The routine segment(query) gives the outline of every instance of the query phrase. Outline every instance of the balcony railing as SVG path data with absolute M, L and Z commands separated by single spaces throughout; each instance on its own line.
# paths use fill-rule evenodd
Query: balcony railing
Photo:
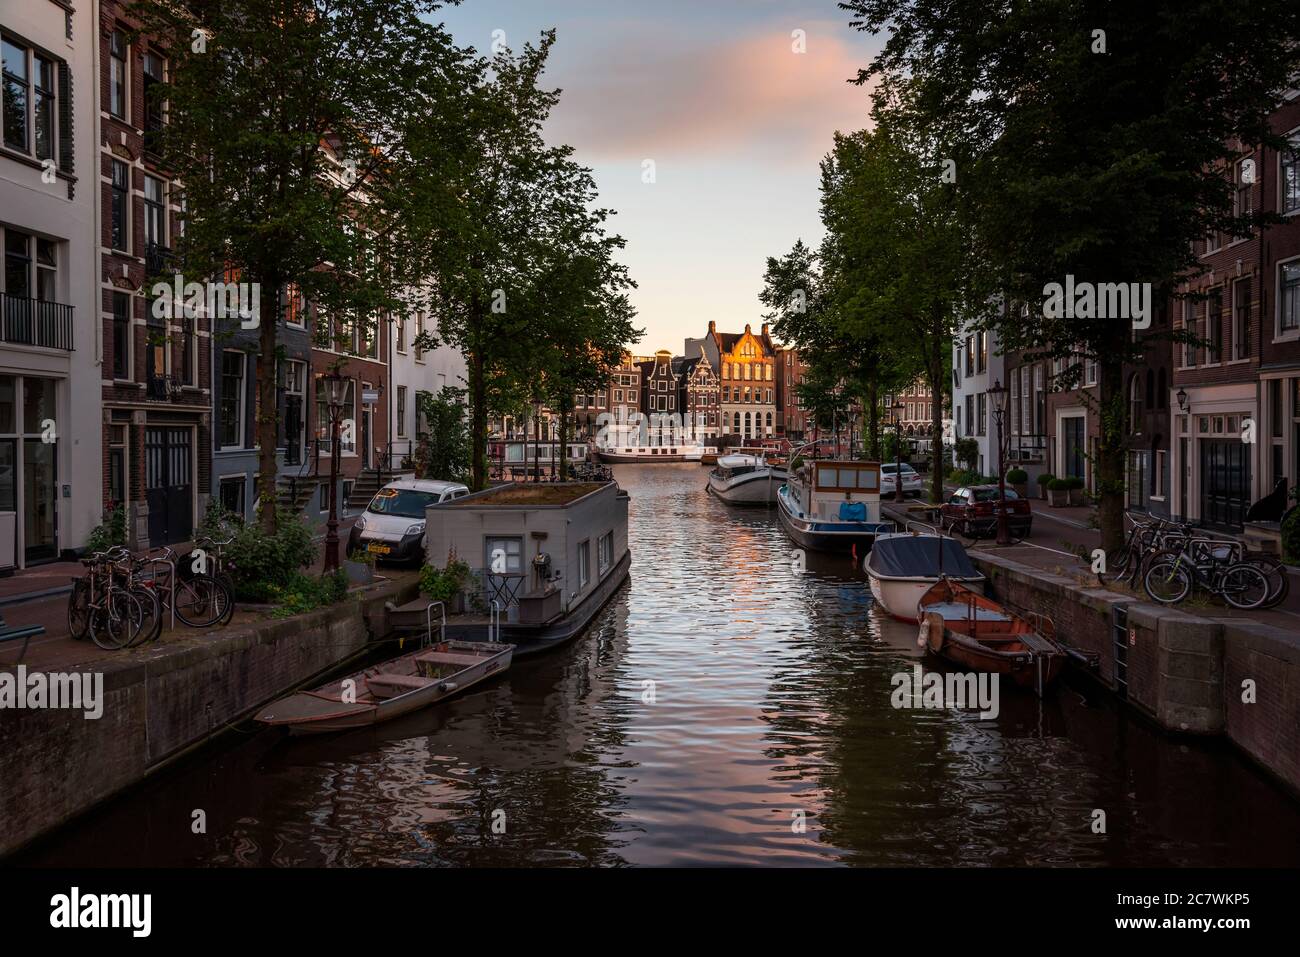
M 73 351 L 73 306 L 5 294 L 0 296 L 0 342 L 31 345 Z
M 146 392 L 147 398 L 157 400 L 167 400 L 176 398 L 181 394 L 183 384 L 179 377 L 171 375 L 148 375 L 146 383 Z

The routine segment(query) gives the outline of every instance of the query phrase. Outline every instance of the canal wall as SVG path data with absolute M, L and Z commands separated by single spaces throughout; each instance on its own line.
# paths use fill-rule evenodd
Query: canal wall
M 0 857 L 10 853 L 150 775 L 254 713 L 257 709 L 364 651 L 369 641 L 389 634 L 387 602 L 400 603 L 416 598 L 417 583 L 377 584 L 347 602 L 292 618 L 234 626 L 108 658 L 79 670 L 103 675 L 102 717 L 89 720 L 81 710 L 0 708 Z
M 1093 677 L 1170 732 L 1224 736 L 1300 797 L 1300 634 L 1244 618 L 1206 618 L 1101 588 L 1091 577 L 1064 571 L 1050 572 L 994 555 L 971 552 L 971 558 L 988 579 L 993 595 L 1010 606 L 1047 615 L 1056 625 L 1058 637 L 1072 647 L 1098 656 Z

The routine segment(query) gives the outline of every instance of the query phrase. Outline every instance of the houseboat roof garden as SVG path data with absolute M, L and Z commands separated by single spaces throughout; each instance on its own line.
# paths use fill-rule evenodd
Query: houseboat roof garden
M 570 482 L 566 483 L 507 484 L 488 489 L 480 493 L 445 503 L 445 507 L 460 508 L 471 508 L 483 506 L 528 506 L 567 505 L 603 487 L 607 483 L 597 482 Z

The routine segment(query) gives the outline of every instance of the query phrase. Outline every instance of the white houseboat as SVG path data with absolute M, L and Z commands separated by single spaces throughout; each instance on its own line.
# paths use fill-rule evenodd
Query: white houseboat
M 763 456 L 746 454 L 728 454 L 719 457 L 709 476 L 708 491 L 724 503 L 732 505 L 767 504 L 775 501 L 777 492 L 786 481 L 788 476 L 784 468 L 770 464 Z
M 835 460 L 806 461 L 777 492 L 778 514 L 787 533 L 799 546 L 815 550 L 844 551 L 856 550 L 860 555 L 869 550 L 877 535 L 897 531 L 894 522 L 882 521 L 880 501 L 880 464 L 875 462 Z

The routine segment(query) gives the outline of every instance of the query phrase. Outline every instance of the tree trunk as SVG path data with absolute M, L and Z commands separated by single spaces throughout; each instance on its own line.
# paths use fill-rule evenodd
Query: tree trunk
M 1125 488 L 1124 480 L 1126 439 L 1128 430 L 1122 358 L 1100 360 L 1099 392 L 1100 426 L 1098 474 L 1099 516 L 1102 548 L 1110 555 L 1116 554 L 1122 545 L 1124 536 Z M 1108 350 L 1110 356 L 1122 356 L 1121 349 Z
M 880 461 L 879 434 L 879 391 L 877 379 L 873 376 L 868 383 L 868 410 L 869 432 L 868 439 L 869 443 L 867 458 L 872 461 Z
M 468 357 L 468 370 L 471 405 L 471 479 L 473 492 L 484 489 L 487 485 L 485 456 L 487 424 L 486 387 L 483 356 L 481 350 L 475 348 Z
M 273 534 L 277 527 L 278 496 L 276 450 L 278 442 L 278 417 L 276 387 L 276 366 L 279 311 L 279 281 L 266 276 L 260 280 L 260 298 L 259 353 L 256 366 L 258 402 L 256 430 L 258 444 L 258 492 L 260 500 L 259 523 L 262 530 L 268 534 Z

